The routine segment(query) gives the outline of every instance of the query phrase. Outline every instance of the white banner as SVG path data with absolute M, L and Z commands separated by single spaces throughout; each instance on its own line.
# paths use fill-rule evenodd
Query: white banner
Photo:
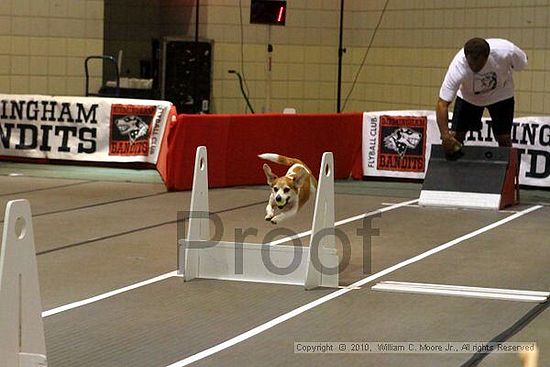
M 106 162 L 137 162 L 156 163 L 166 123 L 171 111 L 172 103 L 163 101 L 89 97 L 67 97 L 36 95 L 0 95 L 0 156 Z
M 434 111 L 383 111 L 381 112 L 364 112 L 363 117 L 363 125 L 362 158 L 364 176 L 397 177 L 420 179 L 424 178 L 431 151 L 431 140 L 436 139 L 440 141 Z
M 369 176 L 421 179 L 424 178 L 430 156 L 432 144 L 441 144 L 440 136 L 434 111 L 383 111 L 379 112 L 365 112 L 363 116 L 363 140 L 362 144 L 363 176 Z M 515 118 L 512 129 L 512 142 L 521 155 L 520 176 L 520 184 L 529 186 L 550 187 L 550 117 L 540 116 Z M 466 135 L 465 145 L 498 146 L 489 127 L 489 118 L 483 118 L 483 129 L 479 132 L 472 132 Z

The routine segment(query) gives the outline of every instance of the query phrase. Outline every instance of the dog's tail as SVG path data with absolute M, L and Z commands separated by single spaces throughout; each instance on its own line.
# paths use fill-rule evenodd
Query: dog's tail
M 299 160 L 294 158 L 290 158 L 285 156 L 273 153 L 264 153 L 257 156 L 259 157 L 259 158 L 284 165 L 287 166 L 291 166 L 295 164 L 300 164 L 306 166 L 303 162 Z

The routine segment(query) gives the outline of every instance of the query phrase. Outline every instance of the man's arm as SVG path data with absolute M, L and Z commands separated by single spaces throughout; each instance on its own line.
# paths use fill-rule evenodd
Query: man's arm
M 511 68 L 515 71 L 520 71 L 524 70 L 527 66 L 528 60 L 528 58 L 526 54 L 523 50 L 512 43 L 511 42 L 511 47 L 510 60 Z
M 436 109 L 436 118 L 442 141 L 447 140 L 450 136 L 448 125 L 448 110 L 450 102 L 446 101 L 439 97 L 437 102 Z
M 450 103 L 439 97 L 436 108 L 436 117 L 442 141 L 442 145 L 446 155 L 446 158 L 452 160 L 456 159 L 461 156 L 462 145 L 450 132 L 448 126 L 448 110 Z

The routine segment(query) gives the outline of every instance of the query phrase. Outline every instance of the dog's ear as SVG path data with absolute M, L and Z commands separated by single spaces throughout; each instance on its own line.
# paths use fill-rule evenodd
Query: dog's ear
M 293 180 L 296 187 L 296 188 L 300 188 L 304 183 L 305 180 L 307 176 L 306 171 L 302 169 L 296 174 Z
M 278 177 L 274 174 L 269 166 L 269 165 L 264 163 L 263 165 L 263 169 L 266 176 L 268 185 L 272 186 L 271 185 Z

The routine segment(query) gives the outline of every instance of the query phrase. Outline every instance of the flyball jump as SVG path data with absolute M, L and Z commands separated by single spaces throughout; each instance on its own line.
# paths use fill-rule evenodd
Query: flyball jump
M 338 287 L 339 283 L 338 267 L 340 258 L 336 250 L 334 231 L 334 172 L 333 155 L 329 151 L 323 154 L 315 202 L 315 206 L 309 246 L 291 245 L 276 245 L 256 243 L 243 243 L 211 240 L 208 195 L 208 167 L 206 146 L 197 147 L 196 154 L 187 236 L 178 240 L 178 272 L 187 281 L 199 278 L 301 285 L 308 289 L 319 287 Z M 292 242 L 290 237 L 288 242 Z

